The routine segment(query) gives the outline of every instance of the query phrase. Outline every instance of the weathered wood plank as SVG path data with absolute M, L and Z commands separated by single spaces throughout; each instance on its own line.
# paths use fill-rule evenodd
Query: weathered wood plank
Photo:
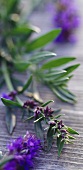
M 54 145 L 50 153 L 41 153 L 37 159 L 36 162 L 35 170 L 83 170 L 83 21 L 82 19 L 81 25 L 77 33 L 78 38 L 78 42 L 74 45 L 69 45 L 69 44 L 61 46 L 62 45 L 56 46 L 52 44 L 51 47 L 57 52 L 59 56 L 63 55 L 68 56 L 66 55 L 73 56 L 77 56 L 77 61 L 82 65 L 75 71 L 75 75 L 74 77 L 69 84 L 69 88 L 76 94 L 78 102 L 74 105 L 64 104 L 66 103 L 62 102 L 53 95 L 46 87 L 42 87 L 42 92 L 41 90 L 41 86 L 39 86 L 39 90 L 41 95 L 45 102 L 49 99 L 52 99 L 56 102 L 51 105 L 55 108 L 59 108 L 58 107 L 62 108 L 62 114 L 66 114 L 63 117 L 63 121 L 69 126 L 70 126 L 79 132 L 79 136 L 75 138 L 77 139 L 73 145 L 65 145 L 65 146 L 62 153 L 60 159 L 57 155 L 57 150 L 56 145 Z M 13 134 L 13 137 L 8 135 L 5 123 L 5 107 L 1 105 L 3 104 L 0 101 L 0 149 L 4 152 L 6 151 L 6 147 L 7 143 L 12 139 L 10 138 L 15 138 L 20 135 L 24 135 L 28 129 L 31 132 L 33 132 L 33 126 L 30 126 L 27 122 L 22 124 L 21 119 L 20 111 L 17 115 L 17 123 L 16 128 Z M 51 29 L 50 18 L 51 17 L 47 12 L 45 13 L 38 13 L 38 16 L 35 12 L 33 17 L 31 18 L 32 22 L 36 25 L 41 27 L 42 31 L 42 33 L 47 31 Z M 80 1 L 77 0 L 77 1 L 80 11 L 81 18 L 83 18 L 83 9 L 82 11 L 83 5 L 83 1 L 79 0 Z M 1 91 L 0 89 L 0 94 L 5 90 L 3 88 Z M 5 89 L 6 92 L 8 90 L 6 89 Z

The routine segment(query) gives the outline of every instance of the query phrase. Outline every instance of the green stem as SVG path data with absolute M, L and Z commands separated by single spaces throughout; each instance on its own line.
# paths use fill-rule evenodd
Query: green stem
M 12 85 L 9 73 L 8 71 L 6 62 L 3 60 L 2 63 L 2 70 L 4 77 L 5 81 L 10 92 L 13 91 L 14 91 L 13 85 Z M 16 98 L 17 102 L 21 104 L 22 106 L 23 104 L 23 103 L 16 95 Z
M 6 63 L 3 59 L 2 64 L 2 70 L 4 77 L 5 81 L 10 92 L 14 90 L 14 89 L 11 82 L 9 74 Z

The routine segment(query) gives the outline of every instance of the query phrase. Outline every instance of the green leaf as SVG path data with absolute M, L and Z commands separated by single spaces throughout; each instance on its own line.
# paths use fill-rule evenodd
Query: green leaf
M 30 120 L 34 118 L 34 116 L 30 116 L 30 117 L 24 120 L 24 122 Z
M 58 151 L 58 155 L 59 157 L 64 146 L 65 141 L 63 141 L 65 140 L 61 141 Z
M 55 119 L 57 119 L 62 116 L 64 115 L 60 114 L 56 116 L 55 115 Z
M 75 134 L 79 135 L 79 133 L 73 129 L 69 127 L 66 127 L 67 131 L 71 134 Z
M 50 150 L 52 146 L 53 140 L 54 131 L 51 126 L 50 126 L 47 132 L 47 150 L 49 151 Z
M 62 100 L 62 101 L 70 103 L 70 104 L 74 104 L 75 102 L 75 101 L 66 96 L 65 97 L 65 93 L 62 94 L 59 90 L 58 87 L 51 87 L 52 90 L 55 95 L 56 93 L 56 96 Z
M 49 69 L 57 67 L 59 67 L 72 61 L 76 59 L 73 57 L 60 57 L 62 58 L 58 58 L 54 60 L 51 60 L 47 62 L 44 64 L 43 65 L 41 68 L 44 69 Z
M 17 35 L 30 34 L 32 32 L 38 32 L 36 33 L 40 32 L 40 29 L 37 27 L 30 25 L 21 25 L 12 29 L 11 30 L 9 33 L 11 35 Z
M 75 140 L 75 137 L 68 135 L 68 138 L 72 140 Z
M 48 102 L 42 104 L 41 107 L 44 107 L 48 105 L 49 103 L 54 102 L 53 100 L 49 100 Z
M 76 101 L 76 96 L 67 89 L 65 89 L 65 88 L 61 86 L 62 87 L 59 86 L 58 88 L 61 93 L 64 94 L 66 94 L 64 95 L 71 99 L 75 101 Z
M 22 105 L 20 103 L 12 101 L 13 100 L 4 99 L 6 98 L 1 98 L 1 100 L 3 103 L 5 105 L 9 107 L 14 107 L 12 106 L 18 107 L 22 107 Z
M 66 68 L 63 69 L 66 71 L 63 75 L 63 76 L 60 77 L 64 77 L 68 75 L 72 72 L 79 67 L 80 64 L 76 64 L 71 66 L 70 66 Z
M 70 80 L 68 79 L 70 78 L 67 77 L 57 80 L 54 79 L 53 84 L 54 86 L 58 86 L 59 88 L 59 86 L 64 84 L 68 82 Z
M 23 93 L 30 85 L 32 81 L 32 75 L 31 75 L 28 80 L 25 84 L 21 91 L 19 91 L 19 93 Z
M 58 78 L 58 76 L 60 76 L 65 75 L 63 74 L 67 71 L 63 70 L 50 70 L 50 72 L 49 72 L 45 74 L 44 73 L 45 79 L 46 77 L 49 82 L 49 79 L 52 80 L 56 78 Z
M 65 80 L 63 78 L 68 76 L 69 80 L 72 76 L 71 74 L 69 77 L 69 74 L 75 70 L 79 65 L 80 64 L 77 64 L 70 66 L 66 68 L 64 68 L 65 72 L 57 75 L 55 76 L 55 80 L 61 81 L 59 80 Z M 61 83 L 57 84 L 58 85 Z M 64 81 L 64 83 L 65 83 L 65 82 Z
M 6 13 L 7 16 L 11 14 L 12 13 L 16 12 L 15 9 L 16 11 L 20 0 L 8 0 L 7 5 L 7 15 Z
M 29 61 L 34 63 L 37 64 L 42 61 L 45 60 L 46 62 L 46 60 L 55 56 L 56 56 L 56 54 L 48 51 L 43 51 L 41 52 L 40 52 L 31 57 L 31 59 Z
M 44 35 L 42 35 L 42 36 L 37 38 L 30 43 L 27 43 L 26 46 L 26 51 L 29 52 L 35 50 L 44 46 L 52 41 L 58 36 L 61 31 L 61 29 L 55 29 L 57 30 L 53 30 L 49 32 Z
M 43 145 L 44 145 L 43 141 L 44 143 L 44 132 L 41 124 L 41 120 L 35 123 L 34 124 L 34 128 L 37 136 L 41 141 Z
M 10 133 L 11 135 L 16 125 L 16 114 L 15 116 L 16 110 L 12 110 L 11 108 L 7 107 L 6 116 L 6 123 L 9 134 Z M 15 112 L 15 113 L 14 114 L 14 112 Z
M 33 122 L 35 123 L 39 121 L 41 121 L 45 118 L 43 117 L 41 117 L 37 119 Z
M 66 141 L 62 140 L 61 136 L 59 137 L 57 137 L 57 144 L 58 152 L 58 156 L 60 156 L 62 150 L 65 142 Z

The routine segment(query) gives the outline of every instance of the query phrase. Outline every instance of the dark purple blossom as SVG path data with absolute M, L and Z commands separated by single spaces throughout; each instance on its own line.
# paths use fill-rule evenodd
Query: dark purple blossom
M 54 126 L 56 125 L 56 122 L 53 120 L 52 120 L 48 122 L 49 125 Z
M 53 21 L 54 27 L 60 27 L 62 30 L 60 34 L 55 41 L 58 42 L 71 42 L 75 41 L 75 37 L 74 34 L 75 30 L 79 27 L 80 20 L 78 14 L 77 9 L 73 1 L 67 0 L 58 0 L 56 3 L 55 12 L 54 10 L 54 6 L 53 9 L 54 13 L 53 14 Z
M 23 107 L 25 108 L 30 107 L 28 108 L 34 109 L 34 107 L 38 105 L 35 101 L 34 103 L 34 100 L 28 100 L 24 103 Z
M 43 111 L 41 107 L 37 107 L 34 112 L 34 115 L 36 119 L 37 119 L 42 112 Z
M 61 129 L 60 131 L 61 133 L 61 137 L 64 138 L 66 137 L 67 131 L 65 129 Z
M 54 112 L 52 109 L 47 106 L 44 110 L 44 113 L 45 117 L 52 117 L 52 113 Z
M 58 122 L 58 129 L 62 129 L 60 128 L 64 127 L 64 125 L 62 121 L 62 120 Z
M 16 91 L 13 91 L 8 94 L 4 93 L 3 92 L 2 97 L 9 100 L 14 100 L 15 97 L 17 93 Z
M 7 163 L 6 164 L 3 169 L 4 170 L 29 170 L 32 166 L 33 168 L 33 159 L 37 154 L 37 153 L 40 149 L 40 140 L 39 140 L 33 135 L 29 134 L 29 132 L 27 132 L 25 136 L 23 138 L 21 137 L 18 138 L 8 145 L 8 155 L 13 155 L 14 157 L 15 158 Z

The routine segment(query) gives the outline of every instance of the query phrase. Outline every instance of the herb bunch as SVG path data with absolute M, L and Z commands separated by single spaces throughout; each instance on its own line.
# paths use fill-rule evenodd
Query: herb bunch
M 6 83 L 7 86 L 10 92 L 15 90 L 18 93 L 23 93 L 24 91 L 24 84 L 22 80 L 16 78 L 14 74 L 18 72 L 20 75 L 23 73 L 27 72 L 33 76 L 32 84 L 33 84 L 31 92 L 26 94 L 30 96 L 29 94 L 37 100 L 42 101 L 39 96 L 39 94 L 36 86 L 38 82 L 42 82 L 41 83 L 46 85 L 47 86 L 52 90 L 54 94 L 62 100 L 69 103 L 73 103 L 76 101 L 76 97 L 69 91 L 67 87 L 67 83 L 73 75 L 72 76 L 72 72 L 79 66 L 79 64 L 75 64 L 69 67 L 66 64 L 76 59 L 73 57 L 67 57 L 55 58 L 56 54 L 52 52 L 41 50 L 44 46 L 55 39 L 59 34 L 61 30 L 59 29 L 53 30 L 31 41 L 31 37 L 35 31 L 37 34 L 40 30 L 40 29 L 29 24 L 29 22 L 22 18 L 25 16 L 22 16 L 21 11 L 19 7 L 20 0 L 10 0 L 7 2 L 4 0 L 0 2 L 0 59 L 1 57 L 0 62 L 1 67 L 0 71 L 0 75 L 3 75 L 0 81 L 0 87 L 1 87 Z M 21 88 L 18 87 L 21 86 Z M 62 68 L 63 65 L 63 70 Z

